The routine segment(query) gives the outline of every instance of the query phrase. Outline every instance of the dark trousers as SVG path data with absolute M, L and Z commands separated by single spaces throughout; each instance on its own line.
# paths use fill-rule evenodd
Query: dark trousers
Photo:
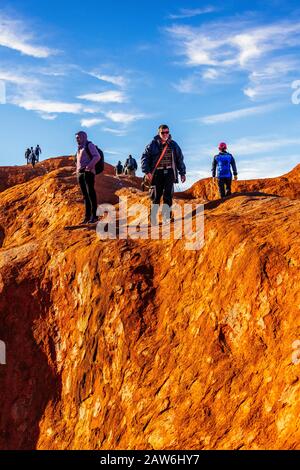
M 218 178 L 218 185 L 219 189 L 220 197 L 223 198 L 227 196 L 231 195 L 231 190 L 232 178 Z
M 94 187 L 95 176 L 93 172 L 83 172 L 78 175 L 78 181 L 84 198 L 85 208 L 85 217 L 90 218 L 91 216 L 96 217 L 97 207 L 97 198 L 96 193 Z
M 174 173 L 172 168 L 170 168 L 165 170 L 161 169 L 156 170 L 152 181 L 152 185 L 156 187 L 156 193 L 155 197 L 151 203 L 160 205 L 161 198 L 163 198 L 163 203 L 170 207 L 172 206 L 172 200 L 174 188 Z M 151 218 L 154 222 L 156 220 L 158 207 L 154 206 L 151 210 Z

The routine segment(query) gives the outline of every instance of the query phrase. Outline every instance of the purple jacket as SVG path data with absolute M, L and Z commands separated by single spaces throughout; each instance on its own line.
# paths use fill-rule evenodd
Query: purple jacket
M 96 164 L 100 159 L 101 158 L 95 146 L 92 142 L 89 142 L 88 145 L 89 150 L 93 158 L 91 159 L 89 155 L 85 150 L 85 146 L 78 149 L 76 157 L 77 166 L 76 170 L 78 175 L 80 170 L 90 171 L 96 174 L 95 171 L 95 166 Z

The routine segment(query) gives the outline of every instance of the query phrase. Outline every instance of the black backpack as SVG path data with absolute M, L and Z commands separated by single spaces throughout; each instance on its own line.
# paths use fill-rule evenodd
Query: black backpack
M 104 155 L 102 150 L 96 145 L 95 146 L 100 156 L 100 160 L 97 162 L 95 166 L 95 170 L 96 174 L 99 174 L 103 172 L 104 170 Z M 89 144 L 92 142 L 87 142 L 85 149 L 90 158 L 92 159 L 92 157 L 91 153 L 89 149 Z

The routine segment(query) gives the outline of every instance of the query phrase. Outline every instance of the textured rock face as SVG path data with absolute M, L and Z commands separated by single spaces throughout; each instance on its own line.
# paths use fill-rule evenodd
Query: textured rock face
M 233 181 L 232 191 L 240 193 L 243 192 L 261 192 L 274 195 L 285 196 L 294 199 L 300 198 L 300 163 L 290 172 L 278 178 L 270 178 L 253 180 L 237 181 L 238 182 Z M 212 178 L 206 178 L 195 183 L 190 189 L 183 193 L 185 197 L 200 198 L 206 200 L 219 199 L 219 194 L 217 184 L 212 182 Z
M 224 201 L 213 201 L 205 204 L 205 246 L 199 251 L 185 251 L 183 240 L 99 240 L 94 229 L 77 229 L 76 224 L 82 217 L 81 198 L 72 169 L 66 165 L 1 193 L 0 225 L 0 338 L 7 346 L 7 366 L 0 366 L 1 406 L 0 425 L 0 449 L 231 449 L 300 448 L 300 364 L 292 358 L 294 342 L 300 338 L 300 295 L 299 286 L 300 244 L 299 201 L 291 198 L 260 195 L 239 195 Z M 115 193 L 122 183 L 109 170 L 97 180 L 98 201 L 115 202 Z M 125 188 L 140 182 L 123 179 L 121 192 L 133 202 L 146 198 L 139 191 Z

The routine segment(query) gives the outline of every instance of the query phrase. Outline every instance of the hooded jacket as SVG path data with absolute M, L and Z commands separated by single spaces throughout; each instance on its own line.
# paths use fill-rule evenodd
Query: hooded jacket
M 77 175 L 81 170 L 90 171 L 95 174 L 95 165 L 101 158 L 94 144 L 87 140 L 87 134 L 82 131 L 78 133 L 82 136 L 83 140 L 82 144 L 78 146 L 76 157 Z M 92 160 L 86 150 L 87 145 L 90 152 L 92 156 Z
M 141 167 L 144 174 L 152 173 L 154 169 L 156 164 L 160 157 L 162 153 L 164 146 L 161 139 L 159 135 L 156 135 L 153 139 L 151 143 L 147 146 L 141 158 Z M 172 159 L 173 165 L 174 177 L 176 184 L 178 181 L 178 173 L 182 176 L 186 174 L 186 169 L 184 161 L 184 157 L 182 153 L 181 149 L 177 143 L 170 137 L 168 141 L 167 141 L 172 151 Z

